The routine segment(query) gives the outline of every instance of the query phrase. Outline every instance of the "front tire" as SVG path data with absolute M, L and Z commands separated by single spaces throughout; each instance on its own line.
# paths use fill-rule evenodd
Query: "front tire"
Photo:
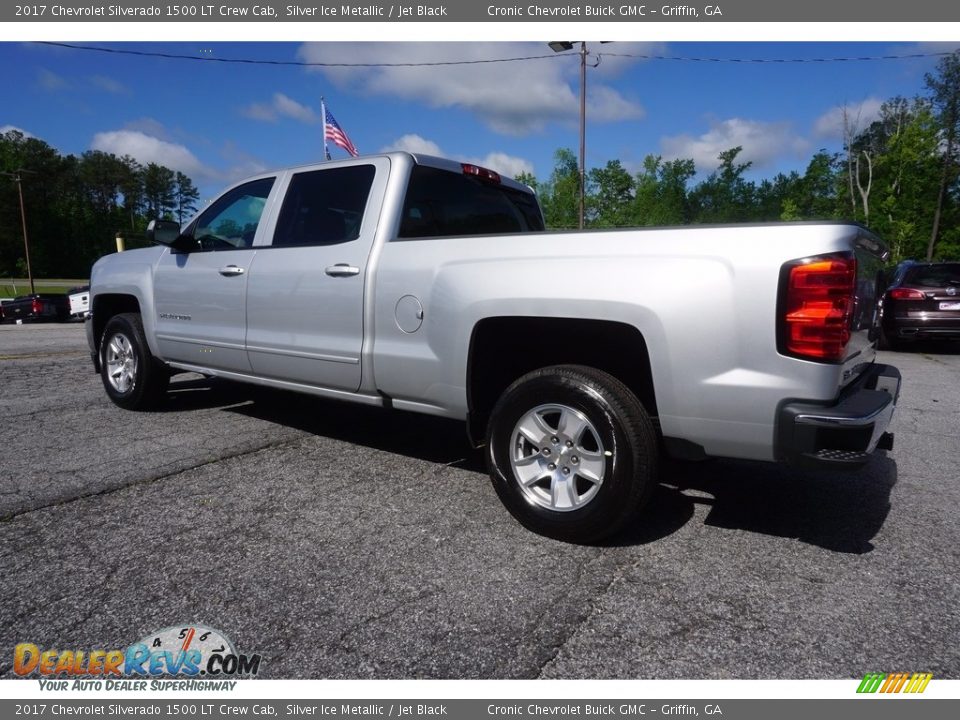
M 155 407 L 162 399 L 168 386 L 170 376 L 167 368 L 153 357 L 147 344 L 140 315 L 136 313 L 125 313 L 114 316 L 107 322 L 100 345 L 100 356 L 101 378 L 108 397 L 120 407 L 131 410 L 143 410 Z
M 594 368 L 573 365 L 547 367 L 526 374 L 508 387 L 492 411 L 487 438 L 487 458 L 492 483 L 502 502 L 519 522 L 534 532 L 563 541 L 586 544 L 594 543 L 619 531 L 636 516 L 656 486 L 658 446 L 656 431 L 646 411 L 633 393 L 615 377 Z

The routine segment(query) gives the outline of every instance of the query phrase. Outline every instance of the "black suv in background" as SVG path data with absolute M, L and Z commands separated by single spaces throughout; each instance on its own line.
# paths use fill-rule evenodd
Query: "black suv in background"
M 890 284 L 882 298 L 881 313 L 882 338 L 888 348 L 893 349 L 911 341 L 923 339 L 960 339 L 960 262 L 928 263 L 906 261 L 897 266 Z

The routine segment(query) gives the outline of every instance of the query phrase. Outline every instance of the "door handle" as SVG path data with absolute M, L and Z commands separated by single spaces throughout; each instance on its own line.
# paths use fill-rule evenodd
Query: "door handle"
M 359 274 L 360 270 L 358 267 L 350 265 L 346 263 L 339 263 L 328 267 L 324 270 L 326 274 L 332 277 L 344 277 L 355 276 Z
M 238 276 L 244 274 L 245 269 L 232 264 L 221 268 L 219 271 L 220 274 L 227 277 L 232 276 Z

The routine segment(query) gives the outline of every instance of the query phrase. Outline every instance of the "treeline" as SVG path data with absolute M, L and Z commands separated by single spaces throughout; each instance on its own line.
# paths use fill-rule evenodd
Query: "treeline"
M 793 220 L 855 220 L 874 230 L 890 244 L 894 262 L 904 259 L 960 259 L 960 55 L 945 56 L 934 73 L 925 77 L 926 94 L 912 99 L 894 98 L 883 104 L 879 118 L 861 129 L 853 112 L 843 116 L 844 151 L 838 153 L 816 152 L 803 173 L 793 172 L 758 182 L 746 179 L 751 163 L 738 161 L 743 148 L 732 147 L 719 155 L 719 168 L 694 184 L 697 171 L 693 160 L 647 156 L 640 171 L 631 175 L 617 159 L 587 172 L 585 214 L 587 227 L 612 227 Z M 577 159 L 572 150 L 557 150 L 553 172 L 545 183 L 527 175 L 517 178 L 537 189 L 549 228 L 576 228 L 578 224 L 579 190 Z
M 589 228 L 794 220 L 855 220 L 874 230 L 890 244 L 894 262 L 904 258 L 960 259 L 960 53 L 943 57 L 935 72 L 925 76 L 924 94 L 911 99 L 896 97 L 883 104 L 879 118 L 862 128 L 852 112 L 843 117 L 843 149 L 840 153 L 816 152 L 803 173 L 793 172 L 757 182 L 747 178 L 750 162 L 740 162 L 741 146 L 720 153 L 718 168 L 700 181 L 693 160 L 647 156 L 639 172 L 629 173 L 618 159 L 587 172 L 585 221 Z M 12 175 L 20 174 L 35 277 L 85 277 L 93 261 L 114 249 L 118 230 L 136 237 L 153 217 L 182 220 L 196 210 L 199 194 L 189 177 L 162 166 L 97 151 L 64 156 L 41 140 L 13 131 L 0 136 L 0 276 L 26 275 L 17 184 Z M 576 228 L 578 223 L 579 185 L 577 158 L 571 150 L 557 150 L 553 172 L 545 182 L 528 175 L 517 178 L 537 189 L 549 228 Z
M 115 235 L 122 232 L 134 239 L 142 233 L 149 219 L 163 217 L 181 220 L 196 211 L 199 193 L 191 179 L 182 173 L 154 163 L 142 165 L 129 156 L 120 157 L 100 151 L 88 151 L 79 156 L 63 155 L 43 141 L 15 131 L 0 134 L 0 226 L 0 276 L 26 276 L 26 269 L 20 207 L 16 177 L 20 178 L 26 218 L 32 272 L 35 277 L 88 277 L 91 264 L 104 254 L 115 251 Z

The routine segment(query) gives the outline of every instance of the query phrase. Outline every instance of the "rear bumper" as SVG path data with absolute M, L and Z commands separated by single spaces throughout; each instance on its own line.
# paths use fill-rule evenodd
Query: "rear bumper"
M 835 403 L 829 404 L 790 400 L 781 406 L 778 415 L 776 437 L 777 443 L 776 456 L 779 461 L 803 465 L 859 468 L 869 460 L 869 455 L 878 447 L 892 449 L 893 436 L 886 432 L 892 417 L 900 390 L 901 376 L 897 368 L 888 365 L 874 364 L 840 394 Z
M 942 339 L 960 338 L 960 315 L 954 314 L 950 316 L 930 312 L 929 316 L 916 316 L 898 315 L 884 320 L 883 325 L 884 331 L 889 338 L 897 340 L 928 339 L 944 338 Z

